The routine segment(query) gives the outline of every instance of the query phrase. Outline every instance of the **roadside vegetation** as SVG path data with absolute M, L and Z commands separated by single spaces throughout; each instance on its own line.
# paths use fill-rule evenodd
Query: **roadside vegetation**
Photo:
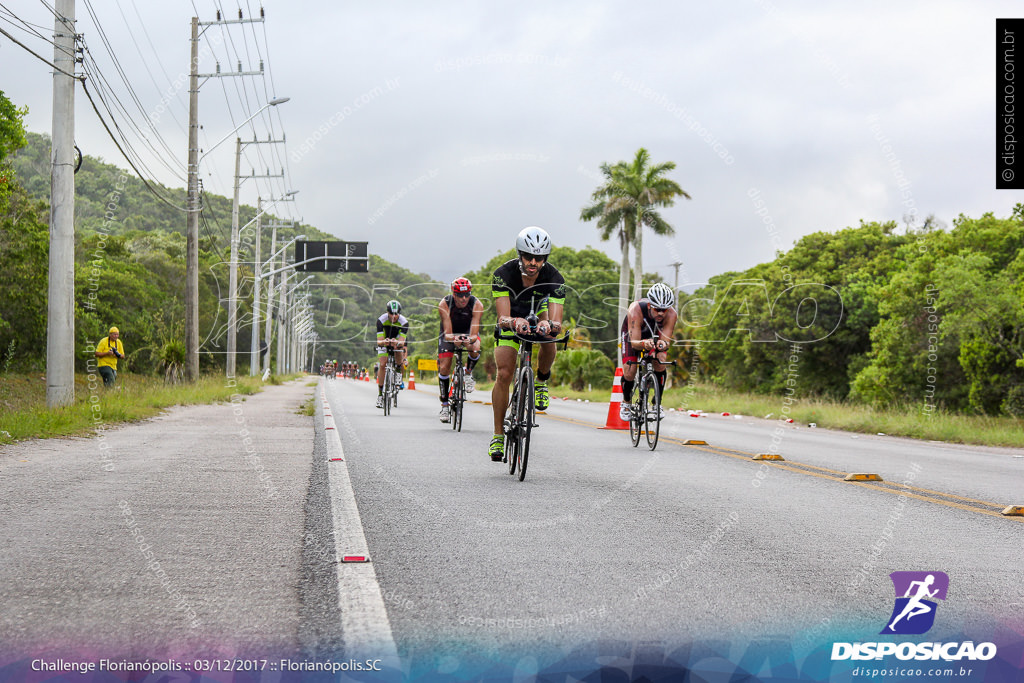
M 796 426 L 805 428 L 812 423 L 818 427 L 867 434 L 881 434 L 952 443 L 1024 448 L 1024 424 L 1018 419 L 1009 417 L 971 416 L 939 411 L 924 412 L 921 405 L 877 408 L 821 399 L 797 399 L 786 404 L 783 397 L 733 391 L 707 384 L 671 387 L 666 393 L 663 406 L 680 411 L 700 410 L 712 414 L 729 413 L 733 415 L 774 420 L 792 418 Z M 552 401 L 576 400 L 607 404 L 610 398 L 610 381 L 604 388 L 576 391 L 565 385 L 552 387 Z M 478 381 L 476 392 L 469 397 L 489 402 L 492 382 Z M 416 382 L 433 387 L 437 383 L 431 376 Z
M 10 373 L 0 378 L 0 445 L 24 439 L 92 435 L 96 429 L 153 417 L 167 408 L 177 405 L 206 404 L 230 400 L 233 394 L 249 395 L 260 391 L 263 384 L 258 377 L 239 377 L 232 387 L 223 376 L 205 375 L 193 384 L 167 384 L 159 377 L 129 373 L 119 373 L 116 386 L 105 390 L 99 377 L 91 385 L 87 374 L 76 375 L 75 404 L 54 410 L 46 409 L 46 381 L 39 373 L 25 374 Z M 278 378 L 272 376 L 274 385 L 297 376 Z

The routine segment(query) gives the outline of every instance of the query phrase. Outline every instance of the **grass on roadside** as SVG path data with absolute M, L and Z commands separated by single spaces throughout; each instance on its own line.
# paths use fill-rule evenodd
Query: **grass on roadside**
M 206 375 L 191 384 L 167 385 L 160 377 L 123 373 L 118 375 L 116 386 L 106 390 L 97 374 L 91 383 L 88 375 L 80 374 L 75 377 L 75 401 L 73 405 L 51 410 L 46 407 L 46 381 L 39 373 L 27 374 L 12 374 L 0 376 L 0 445 L 24 439 L 90 435 L 97 429 L 119 423 L 136 421 L 151 417 L 174 405 L 203 404 L 230 400 L 233 394 L 248 395 L 260 391 L 263 384 L 259 377 L 240 376 L 230 385 L 224 376 Z M 271 383 L 279 384 L 291 377 L 282 377 Z
M 310 396 L 301 404 L 296 412 L 297 414 L 307 416 L 314 416 L 316 412 L 315 396 Z

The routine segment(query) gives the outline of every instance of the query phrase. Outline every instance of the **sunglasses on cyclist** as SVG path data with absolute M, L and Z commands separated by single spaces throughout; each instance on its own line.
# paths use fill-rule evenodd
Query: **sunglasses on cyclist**
M 520 258 L 525 261 L 533 261 L 543 263 L 547 260 L 547 255 L 540 255 L 528 254 L 524 252 L 519 252 Z
M 458 298 L 466 298 L 468 297 L 472 294 L 468 292 L 454 292 L 453 295 Z
M 667 312 L 670 308 L 664 308 L 652 307 L 653 312 L 663 313 Z

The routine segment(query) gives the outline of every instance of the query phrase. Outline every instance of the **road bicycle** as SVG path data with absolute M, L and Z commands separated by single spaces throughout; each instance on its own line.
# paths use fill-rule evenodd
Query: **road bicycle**
M 534 344 L 555 343 L 567 344 L 570 334 L 557 339 L 549 336 L 536 335 L 536 327 L 539 320 L 532 310 L 527 318 L 530 328 L 530 334 L 515 334 L 520 343 L 516 370 L 513 379 L 514 383 L 505 417 L 503 422 L 505 439 L 503 462 L 507 462 L 510 476 L 518 474 L 518 480 L 523 481 L 526 473 L 530 448 L 532 428 L 536 426 L 535 417 L 535 391 L 534 374 L 532 366 L 532 348 Z
M 386 346 L 388 358 L 385 367 L 385 373 L 383 389 L 384 405 L 384 415 L 389 415 L 393 407 L 397 407 L 398 401 L 399 388 L 401 380 L 401 373 L 395 355 L 395 348 Z
M 649 449 L 653 451 L 657 445 L 660 431 L 661 413 L 661 388 L 653 365 L 657 361 L 656 354 L 640 349 L 637 361 L 627 361 L 638 366 L 633 400 L 630 405 L 630 434 L 634 447 L 639 446 L 641 434 L 645 432 Z M 662 365 L 675 365 L 675 361 L 665 361 Z
M 462 420 L 465 406 L 466 396 L 465 378 L 466 374 L 463 359 L 463 353 L 466 349 L 457 345 L 453 352 L 453 368 L 449 390 L 449 396 L 450 422 L 453 430 L 461 432 Z M 457 344 L 468 340 L 469 336 L 458 336 L 455 340 Z

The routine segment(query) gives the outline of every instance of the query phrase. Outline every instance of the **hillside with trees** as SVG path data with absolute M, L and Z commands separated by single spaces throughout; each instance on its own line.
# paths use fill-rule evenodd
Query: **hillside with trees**
M 931 220 L 899 230 L 895 222 L 862 222 L 859 226 L 808 234 L 767 263 L 719 275 L 693 294 L 679 292 L 680 321 L 670 355 L 679 362 L 672 372 L 674 381 L 700 380 L 731 389 L 800 397 L 822 397 L 876 406 L 916 406 L 923 414 L 936 410 L 1024 418 L 1024 204 L 1010 217 L 960 215 L 949 230 Z M 76 178 L 76 341 L 78 368 L 84 370 L 88 349 L 113 323 L 121 328 L 130 371 L 158 373 L 184 355 L 185 190 L 156 186 L 156 195 L 134 175 L 87 155 Z M 656 210 L 687 194 L 663 177 L 675 164 L 652 164 L 642 148 L 632 163 L 604 164 L 605 180 L 581 211 L 581 220 L 594 220 L 598 238 L 619 237 L 624 266 L 593 248 L 556 247 L 551 256 L 570 284 L 565 315 L 576 333 L 569 351 L 560 356 L 553 379 L 579 387 L 608 381 L 616 359 L 620 286 L 649 286 L 658 277 L 623 272 L 644 228 L 670 234 Z M 22 130 L 23 113 L 0 93 L 0 277 L 7 295 L 0 298 L 0 371 L 42 371 L 45 363 L 48 250 L 49 138 Z M 399 298 L 410 321 L 413 357 L 435 357 L 438 301 L 448 286 L 371 254 L 369 274 L 313 274 L 309 292 L 319 344 L 316 360 L 328 357 L 368 364 L 374 357 L 374 322 L 388 298 Z M 201 365 L 207 372 L 224 368 L 228 236 L 231 201 L 205 193 L 200 245 Z M 254 258 L 250 247 L 241 254 L 238 352 L 240 373 L 248 369 Z M 489 286 L 492 270 L 515 254 L 510 249 L 467 274 L 484 304 L 485 373 L 492 369 L 490 332 L 494 322 Z M 306 224 L 278 230 L 278 245 L 302 233 L 312 240 L 341 239 Z M 260 234 L 262 258 L 271 254 L 269 229 Z M 257 213 L 254 207 L 242 206 L 239 224 L 246 225 Z M 243 247 L 254 239 L 251 229 L 242 235 Z

